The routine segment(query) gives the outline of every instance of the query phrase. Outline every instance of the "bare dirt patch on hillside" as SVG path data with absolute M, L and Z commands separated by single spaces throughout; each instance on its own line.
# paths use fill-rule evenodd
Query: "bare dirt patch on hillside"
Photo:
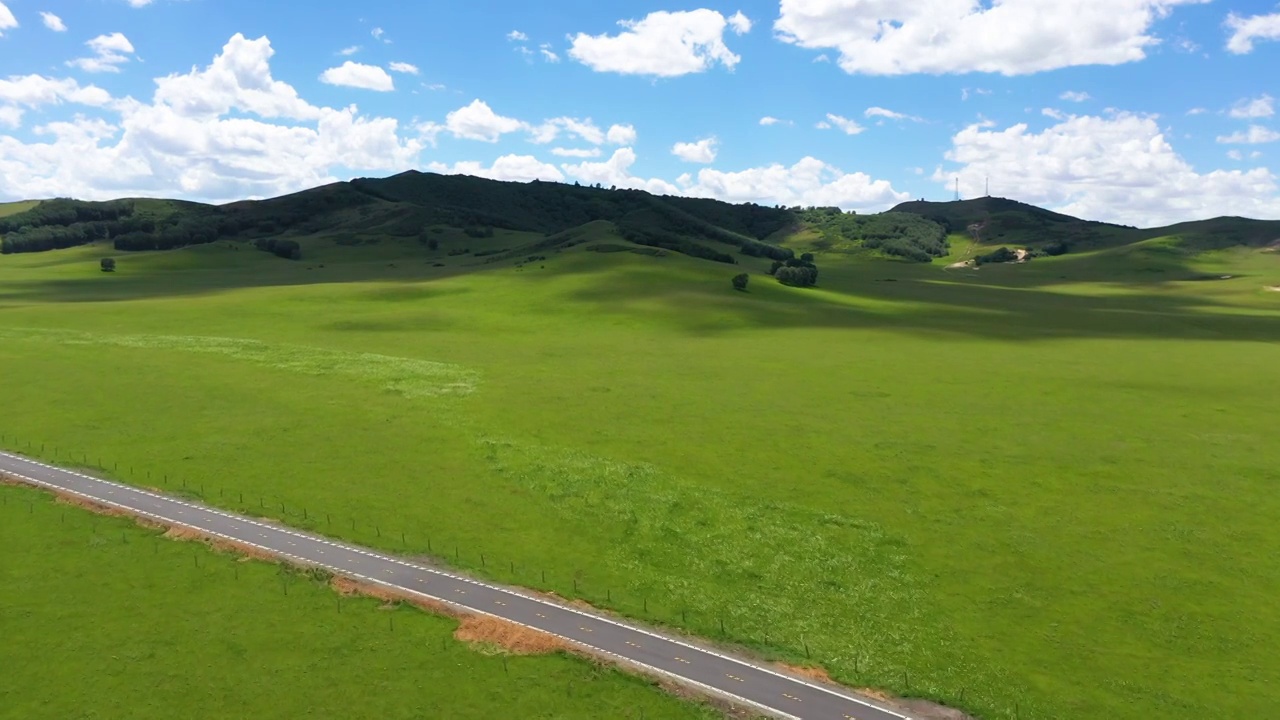
M 1271 292 L 1280 292 L 1280 285 L 1275 286 L 1266 286 L 1264 289 Z
M 548 654 L 560 651 L 572 652 L 576 650 L 558 637 L 513 623 L 486 616 L 465 616 L 461 621 L 453 636 L 458 640 L 484 649 L 495 649 L 515 655 L 533 655 Z

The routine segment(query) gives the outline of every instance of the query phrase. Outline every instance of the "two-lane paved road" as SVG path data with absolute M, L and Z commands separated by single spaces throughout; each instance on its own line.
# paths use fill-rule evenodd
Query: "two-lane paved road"
M 907 720 L 905 716 L 874 703 L 739 659 L 582 610 L 405 561 L 389 555 L 127 485 L 108 481 L 0 452 L 0 473 L 49 489 L 64 492 L 166 524 L 183 526 L 278 556 L 298 564 L 321 567 L 340 575 L 451 604 L 465 611 L 491 615 L 563 638 L 588 650 L 781 717 L 844 720 Z

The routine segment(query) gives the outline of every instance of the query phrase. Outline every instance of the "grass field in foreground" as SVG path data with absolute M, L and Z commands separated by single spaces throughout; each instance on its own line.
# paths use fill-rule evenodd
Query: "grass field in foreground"
M 407 249 L 391 268 L 385 244 L 377 262 L 288 261 L 215 247 L 123 257 L 116 275 L 97 272 L 97 248 L 0 258 L 0 367 L 7 447 L 98 465 L 127 480 L 204 491 L 206 500 L 374 545 L 436 555 L 480 573 L 554 591 L 794 660 L 808 652 L 845 682 L 940 699 L 990 718 L 1181 718 L 1266 716 L 1280 699 L 1279 614 L 1279 445 L 1274 442 L 1280 301 L 1280 255 L 1239 251 L 1188 259 L 1157 245 L 968 271 L 820 256 L 820 288 L 783 288 L 756 271 L 747 294 L 730 290 L 731 268 L 682 258 L 567 252 L 537 267 L 437 268 Z M 309 248 L 307 258 L 337 258 L 336 249 Z
M 496 718 L 714 718 L 718 713 L 671 697 L 642 680 L 566 656 L 510 657 L 475 651 L 451 638 L 457 622 L 403 606 L 388 611 L 372 598 L 342 598 L 321 581 L 259 561 L 242 562 L 199 544 L 171 542 L 126 520 L 104 517 L 58 503 L 40 491 L 0 485 L 0 542 L 6 550 L 0 569 L 0 607 L 4 608 L 0 654 L 0 718 L 73 718 L 77 717 L 188 718 Z

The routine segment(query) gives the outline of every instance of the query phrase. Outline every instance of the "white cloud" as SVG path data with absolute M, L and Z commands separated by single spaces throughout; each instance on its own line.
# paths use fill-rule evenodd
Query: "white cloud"
M 0 102 L 34 108 L 66 102 L 96 107 L 106 106 L 112 102 L 112 97 L 107 91 L 94 85 L 80 86 L 76 80 L 68 78 L 55 79 L 38 75 L 12 76 L 6 79 L 0 79 Z
M 528 36 L 524 33 L 517 30 L 513 30 L 506 35 L 507 39 L 514 41 L 519 41 L 523 42 L 528 40 Z
M 726 19 L 728 24 L 735 34 L 739 35 L 743 35 L 749 32 L 752 27 L 752 21 L 748 18 L 740 11 Z
M 893 111 L 882 107 L 870 107 L 863 113 L 866 118 L 880 117 L 895 120 L 909 120 L 915 122 L 923 122 L 923 118 Z
M 1072 102 L 1083 102 L 1091 99 L 1089 92 L 1079 91 L 1065 91 L 1058 97 L 1062 100 Z
M 120 72 L 119 66 L 129 61 L 129 56 L 135 52 L 133 45 L 122 33 L 116 32 L 95 37 L 84 43 L 94 52 L 93 56 L 66 61 L 68 66 L 77 67 L 86 72 Z
M 680 194 L 715 198 L 735 203 L 750 202 L 765 204 L 836 206 L 846 210 L 882 210 L 910 198 L 908 193 L 895 191 L 887 180 L 875 180 L 863 173 L 846 173 L 833 166 L 812 157 L 805 157 L 790 167 L 777 164 L 734 172 L 729 172 L 708 168 L 699 171 L 695 177 L 685 177 Z
M 5 30 L 20 27 L 16 18 L 4 2 L 0 2 L 0 38 Z
M 1199 3 L 1207 0 L 1006 0 L 990 3 L 973 0 L 782 0 L 775 30 L 780 39 L 806 48 L 838 50 L 838 65 L 847 72 L 878 75 L 985 72 L 1016 75 L 1080 65 L 1114 65 L 1144 59 L 1146 49 L 1159 41 L 1148 33 L 1153 23 L 1178 5 Z
M 960 177 L 964 196 L 981 196 L 984 176 L 999 180 L 1001 186 L 1018 188 L 1016 199 L 1085 218 L 1147 226 L 1151 226 L 1229 214 L 1256 217 L 1280 216 L 1280 185 L 1267 169 L 1198 172 L 1170 146 L 1154 117 L 1122 112 L 1106 117 L 1073 116 L 1036 134 L 1023 123 L 1000 130 L 978 123 L 957 132 L 945 157 L 957 168 L 938 169 L 932 178 L 949 189 L 954 177 Z
M 388 38 L 386 37 L 384 29 L 380 27 L 375 27 L 371 32 L 371 36 L 377 40 L 379 40 L 385 44 L 390 44 L 393 42 Z
M 783 122 L 779 119 L 771 116 L 764 116 L 759 120 L 759 124 L 763 126 L 771 126 Z
M 51 12 L 43 11 L 39 13 L 46 28 L 56 32 L 64 32 L 68 29 L 65 24 L 59 16 Z
M 1268 95 L 1264 94 L 1260 97 L 1251 100 L 1247 99 L 1237 102 L 1229 112 L 1230 117 L 1241 119 L 1252 119 L 1270 117 L 1275 114 L 1273 98 Z
M 16 106 L 0 106 L 0 127 L 12 129 L 16 129 L 20 126 L 24 114 L 24 110 Z
M 637 139 L 637 133 L 634 127 L 628 124 L 614 124 L 608 130 L 606 134 L 606 139 L 608 143 L 616 145 L 633 145 Z
M 1263 152 L 1259 151 L 1254 151 L 1250 153 L 1249 157 L 1252 159 L 1257 159 L 1261 157 Z
M 855 121 L 836 114 L 828 113 L 825 121 L 818 122 L 815 127 L 819 129 L 829 129 L 834 126 L 848 135 L 856 135 L 866 130 Z
M 1186 112 L 1186 115 L 1191 116 L 1199 115 L 1207 113 L 1207 109 L 1202 107 L 1196 107 L 1192 108 Z
M 323 82 L 331 85 L 364 89 L 382 92 L 394 91 L 394 82 L 391 76 L 380 67 L 362 64 L 351 61 L 346 61 L 340 66 L 327 69 L 318 77 Z
M 718 63 L 731 70 L 741 59 L 724 44 L 723 34 L 730 21 L 718 12 L 707 9 L 675 12 L 656 11 L 639 20 L 624 20 L 617 23 L 626 29 L 617 35 L 602 34 L 595 36 L 579 33 L 571 38 L 570 57 L 598 72 L 674 77 L 706 71 Z M 736 33 L 742 28 L 746 18 L 742 17 L 733 28 Z
M 1226 46 L 1229 51 L 1236 54 L 1247 54 L 1254 50 L 1254 40 L 1275 40 L 1280 39 L 1280 12 L 1267 15 L 1259 15 L 1244 17 L 1231 12 L 1225 22 L 1225 26 L 1232 32 Z
M 578 158 L 593 158 L 598 157 L 602 154 L 600 148 L 566 148 L 556 147 L 551 149 L 551 153 L 559 157 Z
M 404 62 L 391 62 L 388 67 L 391 71 L 401 73 L 417 75 L 421 72 L 418 67 L 412 64 Z
M 1233 160 L 1239 161 L 1243 159 L 1243 154 L 1239 149 L 1234 149 L 1227 152 L 1227 157 Z
M 548 143 L 556 139 L 562 131 L 594 145 L 605 143 L 606 133 L 596 126 L 590 118 L 582 119 L 567 117 L 560 117 L 547 120 L 543 124 L 529 128 L 532 135 L 531 141 L 538 144 Z
M 1251 125 L 1247 131 L 1238 131 L 1230 135 L 1216 137 L 1217 142 L 1227 144 L 1261 144 L 1280 141 L 1280 133 L 1258 125 Z
M 1053 108 L 1042 108 L 1041 114 L 1056 120 L 1064 120 L 1068 117 L 1065 113 Z
M 155 0 L 127 0 L 127 2 L 131 7 L 136 8 L 141 8 L 150 4 Z
M 444 127 L 456 137 L 461 138 L 496 143 L 502 135 L 518 131 L 527 127 L 525 123 L 516 119 L 502 116 L 495 113 L 487 103 L 477 99 L 468 105 L 448 113 Z
M 566 174 L 588 184 L 599 183 L 603 185 L 645 190 L 657 194 L 674 194 L 680 191 L 675 185 L 660 179 L 644 179 L 631 174 L 630 169 L 637 159 L 634 150 L 629 147 L 623 147 L 616 150 L 608 160 L 601 162 L 585 162 L 578 164 L 564 164 L 560 166 Z
M 989 96 L 993 94 L 993 91 L 989 89 L 979 88 L 962 88 L 961 97 L 962 101 L 967 101 L 972 95 L 985 96 Z
M 557 63 L 560 61 L 560 57 L 552 49 L 551 45 L 548 43 L 543 43 L 538 49 L 546 61 L 552 63 Z
M 461 174 L 505 181 L 528 182 L 534 179 L 559 182 L 564 180 L 564 176 L 555 166 L 541 162 L 534 157 L 509 154 L 497 158 L 491 166 L 487 167 L 476 161 L 463 161 L 448 165 L 437 162 L 428 163 L 427 167 L 429 171 L 444 174 Z
M 339 55 L 346 56 L 351 56 L 357 53 L 361 50 L 361 47 L 357 45 L 344 48 L 338 52 Z
M 396 119 L 361 117 L 354 106 L 340 109 L 313 106 L 300 99 L 293 87 L 272 78 L 268 59 L 274 54 L 266 37 L 250 41 L 237 33 L 206 68 L 156 79 L 156 92 L 150 104 L 130 98 L 113 101 L 99 88 L 77 86 L 75 81 L 32 77 L 0 85 L 5 100 L 36 104 L 88 101 L 114 114 L 114 118 L 78 116 L 70 121 L 46 123 L 33 129 L 39 142 L 26 143 L 10 136 L 0 136 L 0 197 L 65 196 L 98 199 L 126 196 L 179 197 L 216 202 L 284 194 L 336 180 L 335 171 L 395 171 L 415 164 L 423 143 L 419 138 L 401 138 Z
M 683 161 L 688 162 L 707 164 L 715 160 L 717 153 L 716 147 L 718 142 L 716 138 L 712 137 L 693 142 L 678 142 L 673 145 L 671 153 Z

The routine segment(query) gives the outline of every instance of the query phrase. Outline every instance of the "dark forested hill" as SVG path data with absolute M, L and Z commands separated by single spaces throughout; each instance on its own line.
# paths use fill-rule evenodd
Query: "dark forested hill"
M 491 236 L 495 228 L 553 236 L 590 223 L 608 221 L 616 233 L 630 242 L 726 263 L 736 262 L 734 253 L 785 261 L 794 258 L 794 251 L 778 244 L 800 230 L 816 233 L 815 250 L 863 249 L 924 263 L 949 254 L 948 234 L 967 233 L 975 224 L 984 243 L 1018 245 L 1054 254 L 1112 247 L 1155 237 L 1174 236 L 1191 249 L 1268 244 L 1280 237 L 1280 222 L 1225 218 L 1148 230 L 1083 220 L 999 197 L 947 203 L 912 201 L 883 214 L 858 215 L 833 208 L 792 208 L 730 203 L 709 199 L 654 195 L 644 191 L 548 182 L 504 182 L 475 177 L 407 171 L 384 179 L 357 178 L 265 200 L 235 202 L 219 206 L 171 200 L 129 199 L 104 202 L 52 199 L 0 216 L 0 253 L 44 251 L 106 240 L 119 250 L 163 250 L 219 240 L 250 241 L 283 257 L 299 257 L 299 240 L 319 233 L 425 238 L 431 228 L 454 226 L 477 238 Z

